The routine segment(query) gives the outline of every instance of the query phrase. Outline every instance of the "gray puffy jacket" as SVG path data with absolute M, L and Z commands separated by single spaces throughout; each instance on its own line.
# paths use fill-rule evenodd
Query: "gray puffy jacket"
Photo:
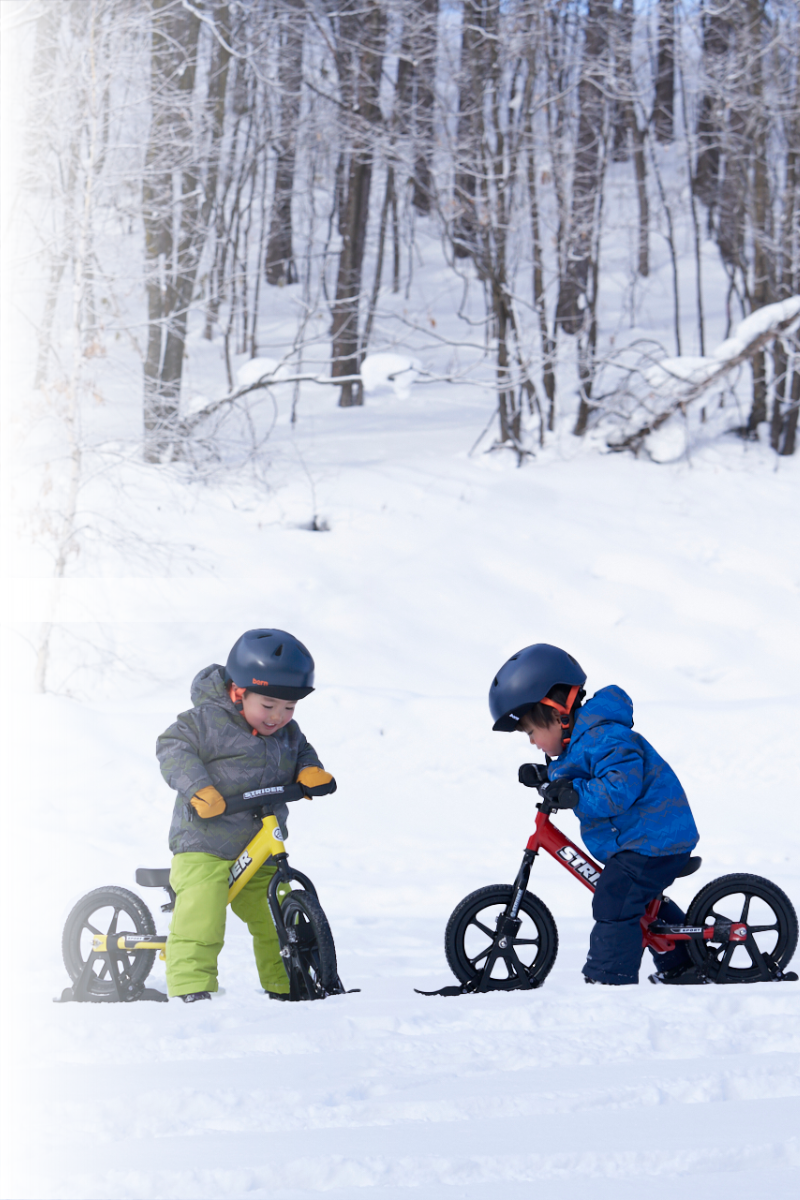
M 222 667 L 214 663 L 196 675 L 191 688 L 192 709 L 185 712 L 157 739 L 156 751 L 165 780 L 177 793 L 169 835 L 169 845 L 173 853 L 204 852 L 225 859 L 235 860 L 260 827 L 260 818 L 249 811 L 202 819 L 188 803 L 194 793 L 213 784 L 224 797 L 259 788 L 294 783 L 299 771 L 308 766 L 323 766 L 294 720 L 270 736 L 256 735 L 229 698 Z M 271 808 L 284 826 L 289 809 L 281 801 Z

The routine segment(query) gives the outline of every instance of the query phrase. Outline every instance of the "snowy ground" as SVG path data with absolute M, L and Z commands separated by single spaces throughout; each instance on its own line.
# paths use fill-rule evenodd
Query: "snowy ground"
M 483 884 L 511 881 L 533 820 L 533 795 L 516 785 L 516 765 L 532 757 L 522 737 L 491 734 L 485 695 L 495 669 L 515 650 L 536 639 L 567 645 L 588 670 L 590 690 L 616 681 L 634 697 L 637 726 L 673 764 L 690 794 L 701 833 L 702 872 L 670 890 L 683 903 L 717 874 L 744 869 L 771 877 L 799 903 L 800 823 L 795 765 L 798 718 L 798 465 L 733 441 L 699 450 L 691 466 L 658 467 L 563 440 L 521 471 L 508 458 L 466 454 L 486 420 L 486 402 L 417 386 L 405 399 L 380 391 L 363 410 L 337 411 L 330 393 L 308 401 L 292 436 L 284 397 L 274 439 L 273 491 L 259 495 L 245 478 L 188 490 L 169 469 L 128 470 L 141 535 L 194 546 L 170 577 L 148 578 L 110 557 L 103 576 L 76 576 L 61 587 L 56 615 L 77 635 L 107 633 L 118 657 L 90 697 L 29 696 L 30 653 L 22 639 L 47 612 L 41 578 L 19 582 L 12 605 L 6 709 L 6 931 L 21 948 L 4 959 L 7 1124 L 4 1197 L 148 1198 L 464 1197 L 655 1197 L 796 1197 L 800 1116 L 800 983 L 717 989 L 585 989 L 579 974 L 590 928 L 589 895 L 549 860 L 537 862 L 530 885 L 557 917 L 562 948 L 546 987 L 534 993 L 427 1000 L 412 990 L 452 982 L 442 951 L 443 926 L 458 899 Z M 166 832 L 172 803 L 152 753 L 155 736 L 187 702 L 191 675 L 224 655 L 242 629 L 262 623 L 290 629 L 306 640 L 317 660 L 319 690 L 299 708 L 300 723 L 340 782 L 336 797 L 294 806 L 289 847 L 293 862 L 313 877 L 333 926 L 344 983 L 362 992 L 308 1005 L 275 1005 L 261 997 L 244 930 L 232 916 L 222 962 L 223 993 L 206 1005 L 52 1006 L 67 980 L 59 954 L 62 921 L 79 895 L 106 882 L 132 887 L 135 867 L 167 865 Z M 303 528 L 316 511 L 331 527 L 325 534 Z M 159 893 L 144 893 L 164 929 Z M 558 822 L 576 837 L 575 819 L 565 813 Z

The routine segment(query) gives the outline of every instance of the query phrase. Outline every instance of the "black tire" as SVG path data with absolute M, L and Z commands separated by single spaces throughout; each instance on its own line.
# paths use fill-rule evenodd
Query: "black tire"
M 97 933 L 121 933 L 155 934 L 156 930 L 152 915 L 146 905 L 136 894 L 117 886 L 108 886 L 91 891 L 75 904 L 65 923 L 62 939 L 62 953 L 65 966 L 73 981 L 77 980 L 91 951 L 92 936 Z M 115 961 L 120 980 L 137 992 L 149 975 L 157 953 L 149 950 L 117 954 Z M 116 995 L 116 988 L 111 976 L 109 962 L 98 957 L 88 989 L 89 994 L 98 997 Z
M 448 963 L 456 977 L 464 984 L 473 982 L 480 978 L 484 969 L 486 955 L 491 947 L 495 933 L 497 919 L 504 911 L 512 895 L 512 887 L 508 885 L 493 885 L 479 889 L 463 899 L 452 913 L 445 930 L 445 951 Z M 519 911 L 522 924 L 512 946 L 531 986 L 540 987 L 556 960 L 558 948 L 558 934 L 552 915 L 544 903 L 533 894 L 526 892 Z M 520 986 L 520 973 L 513 964 L 499 957 L 492 970 L 489 990 L 511 990 Z
M 298 939 L 293 966 L 296 988 L 300 999 L 318 999 L 340 991 L 336 954 L 332 933 L 326 917 L 317 899 L 305 890 L 293 890 L 285 897 L 280 907 L 287 930 L 294 929 Z
M 768 968 L 775 966 L 785 970 L 795 951 L 798 938 L 798 922 L 792 903 L 783 891 L 769 880 L 750 874 L 738 873 L 720 877 L 707 885 L 694 897 L 687 914 L 687 924 L 694 926 L 712 925 L 720 918 L 749 924 L 749 936 L 745 943 L 688 941 L 688 949 L 693 962 L 705 972 L 711 980 L 727 983 L 746 983 L 762 981 L 763 977 L 755 956 L 760 952 Z

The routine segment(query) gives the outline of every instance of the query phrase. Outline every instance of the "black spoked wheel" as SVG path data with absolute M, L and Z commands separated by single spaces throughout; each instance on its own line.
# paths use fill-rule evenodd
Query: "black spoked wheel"
M 723 926 L 727 923 L 742 923 L 748 926 L 747 941 L 740 943 L 725 941 L 688 941 L 688 949 L 694 963 L 703 969 L 711 980 L 718 983 L 748 983 L 763 980 L 762 961 L 770 975 L 776 967 L 782 970 L 788 965 L 797 946 L 798 922 L 792 903 L 781 889 L 766 879 L 743 873 L 724 876 L 706 885 L 692 901 L 687 914 L 687 924 L 694 926 Z
M 91 891 L 75 904 L 66 921 L 62 938 L 62 953 L 65 966 L 73 981 L 78 979 L 92 950 L 93 937 L 98 934 L 156 934 L 156 928 L 150 911 L 137 895 L 121 887 L 109 886 Z M 127 994 L 132 995 L 140 989 L 151 970 L 155 959 L 156 951 L 120 952 L 107 958 L 96 957 L 88 987 L 88 994 L 99 998 L 118 995 L 111 971 L 116 970 L 118 980 Z
M 445 952 L 449 966 L 462 983 L 473 983 L 482 977 L 495 942 L 498 918 L 503 914 L 512 894 L 511 885 L 493 885 L 478 890 L 461 901 L 450 917 L 445 932 Z M 558 948 L 558 933 L 552 916 L 544 902 L 526 891 L 518 914 L 521 922 L 519 930 L 501 950 L 493 964 L 487 990 L 509 990 L 521 987 L 522 971 L 531 986 L 537 987 L 541 985 L 555 962 Z
M 283 900 L 281 910 L 287 931 L 293 931 L 297 939 L 292 959 L 296 987 L 300 999 L 318 999 L 340 991 L 335 948 L 332 933 L 326 917 L 317 899 L 303 889 L 290 892 Z

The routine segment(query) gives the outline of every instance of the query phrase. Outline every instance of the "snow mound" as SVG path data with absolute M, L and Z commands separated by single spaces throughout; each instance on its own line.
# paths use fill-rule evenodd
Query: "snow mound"
M 386 352 L 366 356 L 362 363 L 361 374 L 365 391 L 369 393 L 374 392 L 384 387 L 391 387 L 398 399 L 410 399 L 411 388 L 420 368 L 419 362 L 407 356 Z
M 287 373 L 285 368 L 280 366 L 276 360 L 266 357 L 256 357 L 245 362 L 237 369 L 236 374 L 237 383 L 239 387 L 247 387 L 257 383 L 263 377 L 273 376 L 277 379 L 285 378 Z
M 702 384 L 721 365 L 718 360 L 702 356 L 682 356 L 665 358 L 647 372 L 647 380 L 651 387 L 661 393 L 680 394 L 686 384 L 693 385 Z

